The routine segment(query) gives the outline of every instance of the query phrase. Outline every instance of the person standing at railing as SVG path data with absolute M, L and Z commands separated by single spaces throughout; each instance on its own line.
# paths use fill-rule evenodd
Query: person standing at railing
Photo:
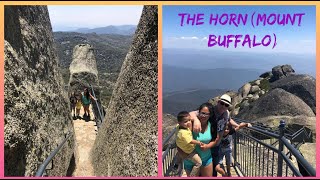
M 190 115 L 187 111 L 181 111 L 178 115 L 177 117 L 178 123 L 177 129 L 176 144 L 184 153 L 180 152 L 178 152 L 178 158 L 177 162 L 179 166 L 178 171 L 182 169 L 181 165 L 182 161 L 187 159 L 191 161 L 195 164 L 192 169 L 190 173 L 190 177 L 199 176 L 200 168 L 202 164 L 202 161 L 195 149 L 195 145 L 202 145 L 202 142 L 193 139 L 191 128 L 192 128 L 191 120 Z
M 83 93 L 82 96 L 82 102 L 84 110 L 84 114 L 83 117 L 84 119 L 88 118 L 86 119 L 90 120 L 90 112 L 89 107 L 91 103 L 91 99 L 95 101 L 97 100 L 91 95 L 91 94 L 87 88 L 85 88 Z
M 217 172 L 215 168 L 219 163 L 219 156 L 220 144 L 226 124 L 230 121 L 230 123 L 233 127 L 237 127 L 239 126 L 234 120 L 230 118 L 230 113 L 228 110 L 229 106 L 231 106 L 231 97 L 227 94 L 223 94 L 219 99 L 217 105 L 212 107 L 211 111 L 213 112 L 212 116 L 210 116 L 209 121 L 212 125 L 211 127 L 212 141 L 208 144 L 201 146 L 201 149 L 204 150 L 211 149 L 211 153 L 213 161 L 213 163 L 212 176 L 216 177 L 217 176 Z M 196 113 L 198 112 L 194 111 L 189 113 L 194 122 L 193 125 L 193 131 L 196 132 L 200 132 L 202 129 L 201 123 L 198 118 Z
M 200 147 L 207 144 L 212 140 L 211 131 L 211 124 L 208 120 L 212 113 L 211 111 L 212 107 L 213 106 L 209 103 L 203 103 L 199 108 L 197 114 L 197 119 L 199 119 L 201 126 L 202 130 L 198 133 L 193 132 L 192 134 L 194 139 L 202 142 L 201 146 L 197 145 L 196 146 L 196 151 L 199 155 L 201 159 L 202 163 L 202 165 L 200 168 L 200 176 L 206 177 L 210 177 L 212 174 L 212 169 L 213 171 L 212 164 L 212 160 L 211 151 L 209 150 L 204 150 Z M 190 177 L 190 173 L 194 164 L 192 161 L 188 160 L 184 160 L 184 166 L 188 177 L 189 175 Z M 181 152 L 183 153 L 181 149 L 177 147 L 179 153 Z
M 230 123 L 231 122 L 228 122 L 224 131 L 223 136 L 221 142 L 219 153 L 219 163 L 220 164 L 216 165 L 215 170 L 223 176 L 227 176 L 231 177 L 231 173 L 230 168 L 231 164 L 232 152 L 232 147 L 231 143 L 232 141 L 232 137 L 231 135 L 235 133 L 237 131 L 245 127 L 251 127 L 253 126 L 249 123 L 240 123 L 240 125 L 235 128 L 234 129 Z M 223 165 L 223 160 L 224 156 L 226 160 L 227 172 L 227 174 L 221 166 Z

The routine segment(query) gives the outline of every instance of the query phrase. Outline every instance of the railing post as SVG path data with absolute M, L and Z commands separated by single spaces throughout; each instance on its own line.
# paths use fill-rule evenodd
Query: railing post
M 279 140 L 278 157 L 278 168 L 277 175 L 278 177 L 282 177 L 283 163 L 283 158 L 281 154 L 281 153 L 283 150 L 284 145 L 281 139 L 284 136 L 285 122 L 286 121 L 282 120 L 280 121 L 279 130 L 280 134 L 278 135 L 280 135 Z
M 237 162 L 237 133 L 234 133 L 234 136 L 233 141 L 234 139 L 233 144 L 233 152 L 234 162 L 234 166 Z

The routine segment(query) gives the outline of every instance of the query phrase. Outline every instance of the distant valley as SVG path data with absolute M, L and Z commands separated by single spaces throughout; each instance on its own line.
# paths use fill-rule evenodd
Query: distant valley
M 179 49 L 163 49 L 163 112 L 176 116 L 179 111 L 186 110 L 194 110 L 202 103 L 229 90 L 236 91 L 244 84 L 258 78 L 263 73 L 271 70 L 275 66 L 289 63 L 298 74 L 307 74 L 315 77 L 316 72 L 315 63 L 315 56 L 307 56 L 288 54 L 271 54 L 251 53 L 233 52 L 209 50 Z
M 134 34 L 136 29 L 136 25 L 131 25 L 113 26 L 112 25 L 110 26 L 103 27 L 88 29 L 90 28 L 80 28 L 75 30 L 75 32 L 84 33 L 89 33 L 106 34 L 111 34 L 128 35 L 132 35 Z
M 135 32 L 137 26 L 135 25 L 123 25 L 117 26 L 111 25 L 109 26 L 104 27 L 90 28 L 82 28 L 72 29 L 74 30 L 69 29 L 68 31 L 63 31 L 66 32 L 70 32 L 87 33 L 106 34 L 110 34 L 127 35 L 133 35 Z

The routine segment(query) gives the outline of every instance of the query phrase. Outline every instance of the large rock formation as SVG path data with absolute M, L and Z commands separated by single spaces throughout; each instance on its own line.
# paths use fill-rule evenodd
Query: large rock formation
M 95 117 L 96 118 L 100 119 L 99 109 L 97 108 L 97 102 L 101 112 L 103 108 L 101 105 L 100 90 L 98 76 L 98 72 L 94 53 L 94 49 L 91 45 L 87 44 L 79 44 L 74 47 L 73 52 L 72 61 L 69 68 L 70 72 L 69 89 L 69 95 L 73 92 L 79 94 L 83 92 L 84 88 L 88 88 L 92 95 L 97 97 L 98 101 L 92 103 L 92 106 Z M 92 87 L 94 92 L 92 92 L 91 85 Z M 100 127 L 100 121 L 97 121 L 99 124 Z
M 276 66 L 272 68 L 272 73 L 273 75 L 271 79 L 269 80 L 272 82 L 273 82 L 282 78 L 290 76 L 295 74 L 295 72 L 293 68 L 289 65 L 285 64 L 287 65 Z
M 240 112 L 237 117 L 245 119 L 252 119 L 252 120 L 269 116 L 285 115 L 290 116 L 294 116 L 303 115 L 309 117 L 315 116 L 311 108 L 298 97 L 280 88 L 277 88 L 270 91 L 269 93 L 255 101 L 241 111 Z
M 230 95 L 232 99 L 232 105 L 229 109 L 232 117 L 248 120 L 252 122 L 258 122 L 274 128 L 278 127 L 280 120 L 285 120 L 288 128 L 290 128 L 293 132 L 303 127 L 304 126 L 313 133 L 313 137 L 314 139 L 316 130 L 315 123 L 316 119 L 315 115 L 316 111 L 316 104 L 315 93 L 316 95 L 315 80 L 312 76 L 296 74 L 290 65 L 279 65 L 272 68 L 272 72 L 263 73 L 259 78 L 245 84 L 236 92 L 225 92 Z M 215 97 L 207 101 L 216 106 L 219 97 Z
M 95 58 L 94 54 L 94 50 L 92 46 L 88 44 L 80 44 L 76 46 L 75 46 L 73 50 L 73 59 L 70 65 L 69 70 L 70 70 L 69 91 L 78 91 L 78 90 L 82 91 L 85 87 L 89 88 L 89 84 L 97 88 L 98 84 L 99 84 L 98 79 L 98 72 Z M 94 92 L 98 92 L 97 90 Z
M 69 131 L 73 132 L 73 127 L 69 109 L 67 95 L 63 88 L 61 75 L 58 70 L 58 62 L 53 45 L 53 36 L 47 7 L 43 6 L 5 6 L 5 80 L 4 118 L 5 122 L 4 133 L 5 138 L 4 143 L 4 170 L 5 176 L 34 176 L 40 165 L 65 137 Z M 54 158 L 52 170 L 48 171 L 48 175 L 53 176 L 66 176 L 70 161 L 73 155 L 74 145 L 73 135 Z
M 158 150 L 158 95 L 158 45 L 158 19 L 157 6 L 144 6 L 140 21 L 130 49 L 122 66 L 106 115 L 105 119 L 98 133 L 92 153 L 92 159 L 96 176 L 157 176 Z
M 306 104 L 310 106 L 310 107 L 316 115 L 316 95 L 315 78 L 312 77 L 307 75 L 297 75 L 293 76 L 287 77 L 271 83 L 270 87 L 273 89 L 277 88 L 281 88 L 288 92 L 289 92 L 297 96 L 303 100 Z
M 175 127 L 176 129 L 176 127 L 178 123 L 177 118 L 173 116 L 170 114 L 163 114 L 162 121 L 162 143 L 165 140 Z M 167 144 L 173 143 L 175 139 L 173 136 L 168 142 Z M 162 147 L 162 148 L 164 151 L 166 147 Z
M 313 77 L 306 75 L 300 75 L 294 74 L 294 71 L 290 65 L 278 66 L 273 68 L 273 75 L 266 76 L 259 82 L 263 82 L 261 87 L 263 91 L 254 94 L 250 94 L 245 98 L 236 106 L 240 108 L 239 112 L 230 113 L 234 115 L 238 118 L 249 120 L 253 122 L 258 122 L 271 127 L 277 127 L 280 120 L 285 120 L 288 128 L 295 132 L 304 126 L 305 127 L 312 132 L 313 141 L 315 141 L 315 137 L 316 129 L 315 124 L 316 120 L 315 113 L 315 92 L 315 80 Z M 279 69 L 283 69 L 277 73 L 274 73 L 275 69 Z M 282 73 L 281 77 L 278 75 Z M 242 93 L 242 90 L 238 91 Z

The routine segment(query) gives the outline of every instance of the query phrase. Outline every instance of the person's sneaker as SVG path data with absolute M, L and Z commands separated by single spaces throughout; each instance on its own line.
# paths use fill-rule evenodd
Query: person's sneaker
M 175 163 L 173 167 L 174 170 L 177 170 L 179 166 L 179 165 Z
M 77 118 L 74 114 L 73 117 L 74 120 L 77 119 Z
M 179 164 L 175 163 L 173 167 L 173 171 L 175 175 L 179 175 L 178 174 L 182 169 L 182 164 Z

